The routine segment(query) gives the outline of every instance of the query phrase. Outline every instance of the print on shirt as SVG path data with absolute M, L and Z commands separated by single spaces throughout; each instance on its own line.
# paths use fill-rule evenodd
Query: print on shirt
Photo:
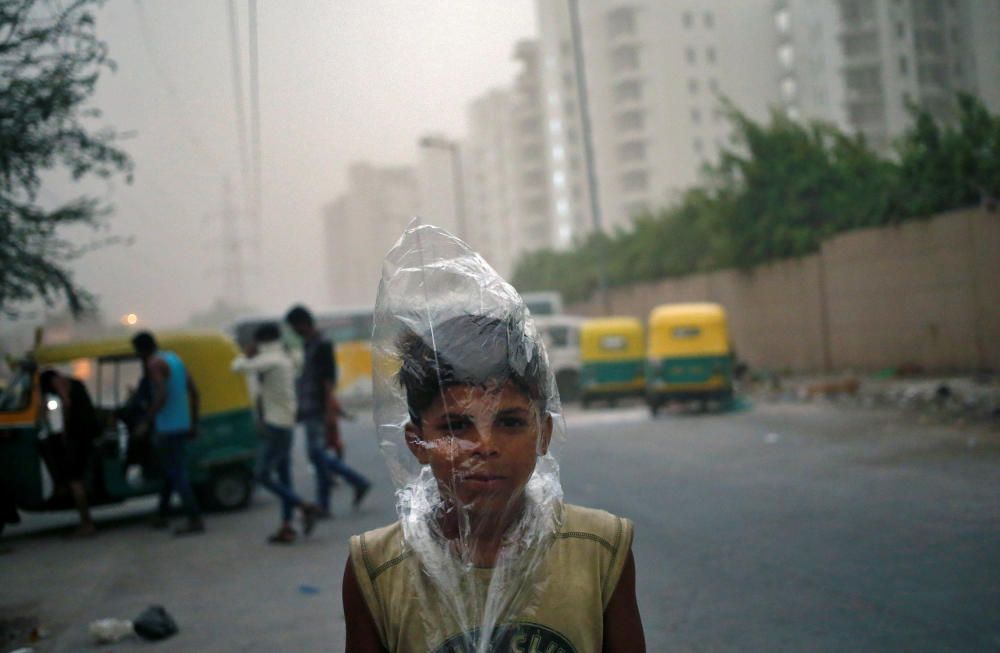
M 496 627 L 488 649 L 489 653 L 576 653 L 576 650 L 562 634 L 539 624 L 520 622 L 503 626 Z M 475 653 L 473 646 L 479 637 L 478 629 L 452 636 L 437 648 L 433 653 Z

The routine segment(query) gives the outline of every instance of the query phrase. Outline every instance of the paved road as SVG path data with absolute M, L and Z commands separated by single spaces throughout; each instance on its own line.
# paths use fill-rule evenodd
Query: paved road
M 772 404 L 729 415 L 668 415 L 652 421 L 641 408 L 568 413 L 570 437 L 561 450 L 567 500 L 604 508 L 635 519 L 640 602 L 650 651 L 737 651 L 1000 650 L 1000 435 L 996 431 L 929 425 L 889 412 L 808 405 Z M 276 519 L 275 501 L 261 493 L 247 512 L 212 516 L 206 537 L 177 541 L 147 529 L 142 518 L 150 506 L 134 505 L 105 514 L 100 537 L 87 541 L 64 541 L 50 516 L 34 517 L 7 538 L 8 553 L 0 556 L 0 610 L 40 615 L 52 634 L 37 651 L 140 650 L 140 642 L 88 648 L 85 627 L 90 620 L 108 616 L 132 617 L 149 603 L 162 603 L 179 619 L 181 634 L 157 646 L 157 651 L 342 651 L 343 629 L 338 590 L 348 535 L 392 520 L 392 493 L 368 428 L 356 424 L 347 430 L 353 462 L 380 481 L 364 511 L 352 515 L 346 508 L 349 492 L 341 492 L 338 519 L 322 525 L 312 540 L 289 548 L 272 548 L 262 541 Z M 298 461 L 299 487 L 312 487 L 307 467 Z

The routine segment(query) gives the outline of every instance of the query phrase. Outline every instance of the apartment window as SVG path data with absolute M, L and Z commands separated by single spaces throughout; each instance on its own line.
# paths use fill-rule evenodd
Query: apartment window
M 708 86 L 710 90 L 714 93 L 718 93 L 718 81 L 714 78 L 710 78 L 708 81 Z
M 565 159 L 565 148 L 560 145 L 555 145 L 551 151 L 553 161 L 561 161 Z
M 543 149 L 540 145 L 527 145 L 522 148 L 522 158 L 528 160 L 535 160 L 541 157 Z
M 574 102 L 568 99 L 564 104 L 563 109 L 567 115 L 574 115 L 576 111 L 576 106 Z
M 609 12 L 607 19 L 608 38 L 631 35 L 635 33 L 636 29 L 635 10 L 629 7 L 621 7 Z
M 519 121 L 519 130 L 524 134 L 529 134 L 538 131 L 541 127 L 540 119 L 535 118 L 530 118 Z
M 623 143 L 618 146 L 618 155 L 619 161 L 626 163 L 631 162 L 640 162 L 645 161 L 646 155 L 646 143 L 643 141 L 629 141 Z
M 702 154 L 704 148 L 702 138 L 694 138 L 692 142 L 692 146 L 694 151 L 698 154 Z
M 896 22 L 896 34 L 898 39 L 903 39 L 905 36 L 905 26 L 903 22 Z
M 709 29 L 713 28 L 714 24 L 714 16 L 710 11 L 706 11 L 703 16 L 703 21 L 704 27 Z
M 706 50 L 706 59 L 710 64 L 714 64 L 716 61 L 716 52 L 715 48 L 710 46 Z
M 630 46 L 619 46 L 612 51 L 611 62 L 613 71 L 617 73 L 632 71 L 639 69 L 639 51 L 637 47 L 629 45 Z
M 697 108 L 693 108 L 690 112 L 691 121 L 696 124 L 700 124 L 701 120 L 701 111 Z
M 787 102 L 795 98 L 797 93 L 797 85 L 795 80 L 791 78 L 784 78 L 781 83 L 781 92 L 783 97 Z
M 614 99 L 619 102 L 636 101 L 641 100 L 642 92 L 642 83 L 636 80 L 629 80 L 620 82 L 614 85 Z
M 900 75 L 904 76 L 908 74 L 908 60 L 904 57 L 899 57 L 899 69 Z
M 635 170 L 624 174 L 621 178 L 621 187 L 624 192 L 642 192 L 647 190 L 648 186 L 648 174 L 642 170 Z
M 549 129 L 552 134 L 559 134 L 562 129 L 562 122 L 558 118 L 554 118 L 549 121 Z
M 571 72 L 565 72 L 562 76 L 562 80 L 565 87 L 570 88 L 574 87 L 574 78 Z
M 560 170 L 556 170 L 552 176 L 552 181 L 553 185 L 557 188 L 561 188 L 565 187 L 566 183 L 566 176 L 564 172 Z
M 569 40 L 562 40 L 560 43 L 560 52 L 564 57 L 568 57 L 572 56 L 572 46 Z
M 692 13 L 689 11 L 685 11 L 682 18 L 684 27 L 688 29 L 693 28 L 694 19 Z
M 780 62 L 786 69 L 790 69 L 794 63 L 794 50 L 792 46 L 787 43 L 779 48 L 778 53 L 778 58 Z
M 696 52 L 694 48 L 689 46 L 687 47 L 685 52 L 686 56 L 686 59 L 689 64 L 693 64 L 696 63 Z
M 698 80 L 696 79 L 692 78 L 688 80 L 688 89 L 691 94 L 697 94 L 699 87 Z
M 775 14 L 775 23 L 778 30 L 783 33 L 788 32 L 790 27 L 791 17 L 788 8 L 783 8 Z
M 628 111 L 618 114 L 615 120 L 618 131 L 628 131 L 639 130 L 644 127 L 644 114 L 640 111 Z

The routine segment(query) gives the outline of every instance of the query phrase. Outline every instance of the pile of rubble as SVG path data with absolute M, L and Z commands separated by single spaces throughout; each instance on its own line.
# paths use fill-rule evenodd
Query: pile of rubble
M 748 389 L 751 394 L 765 400 L 810 402 L 815 401 L 830 401 L 838 403 L 871 407 L 893 407 L 953 419 L 994 422 L 1000 425 L 1000 376 L 991 374 L 946 377 L 877 375 L 868 377 L 849 373 L 832 377 L 785 376 L 757 374 Z

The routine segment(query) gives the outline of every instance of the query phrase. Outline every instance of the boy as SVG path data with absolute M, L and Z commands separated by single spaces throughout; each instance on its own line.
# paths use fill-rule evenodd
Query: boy
M 410 416 L 404 427 L 406 448 L 432 476 L 426 489 L 400 490 L 400 522 L 353 538 L 343 580 L 343 598 L 347 632 L 346 650 L 355 653 L 460 653 L 514 651 L 545 653 L 645 652 L 645 644 L 636 600 L 631 522 L 604 512 L 563 504 L 556 470 L 547 485 L 541 467 L 548 451 L 554 422 L 547 410 L 551 377 L 537 334 L 524 326 L 523 309 L 502 317 L 465 314 L 436 323 L 421 336 L 406 328 L 396 343 L 401 366 L 398 376 Z

